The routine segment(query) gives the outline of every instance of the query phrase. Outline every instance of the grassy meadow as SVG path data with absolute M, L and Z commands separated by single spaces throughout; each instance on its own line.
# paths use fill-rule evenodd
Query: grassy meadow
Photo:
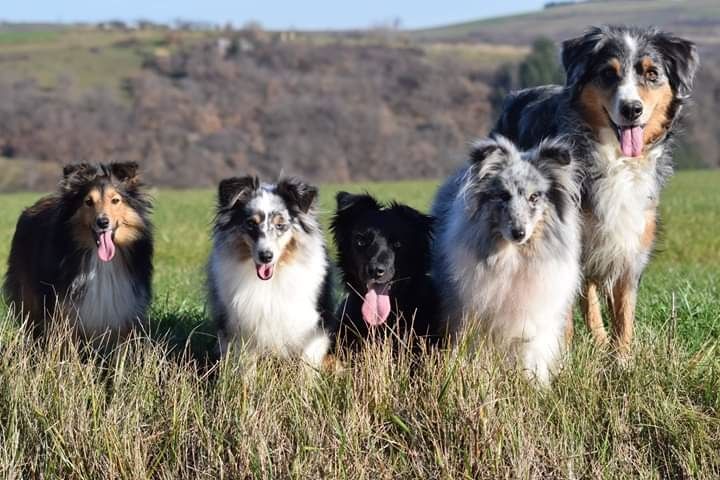
M 155 191 L 156 270 L 151 320 L 155 334 L 131 339 L 102 361 L 79 351 L 60 329 L 42 350 L 31 343 L 8 313 L 0 315 L 0 478 L 495 478 L 718 478 L 720 468 L 720 172 L 696 171 L 676 174 L 662 200 L 663 227 L 656 256 L 643 279 L 639 300 L 634 358 L 626 365 L 618 365 L 611 354 L 594 347 L 580 322 L 566 366 L 549 390 L 538 390 L 484 349 L 471 353 L 464 345 L 455 351 L 432 352 L 418 360 L 405 352 L 393 357 L 388 346 L 372 346 L 335 371 L 312 374 L 296 363 L 264 359 L 254 374 L 244 372 L 237 357 L 207 366 L 200 360 L 213 343 L 212 330 L 207 324 L 203 288 L 214 197 L 213 191 Z M 342 186 L 354 192 L 363 190 L 427 210 L 437 185 L 433 181 Z M 25 193 L 0 196 L 0 258 L 6 258 L 17 215 L 39 195 Z M 324 185 L 320 210 L 326 226 L 337 185 Z

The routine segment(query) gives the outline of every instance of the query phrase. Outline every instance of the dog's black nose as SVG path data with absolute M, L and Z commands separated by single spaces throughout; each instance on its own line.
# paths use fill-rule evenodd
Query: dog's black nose
M 642 115 L 643 111 L 643 106 L 642 102 L 638 100 L 626 102 L 621 106 L 621 113 L 627 120 L 634 121 L 638 119 Z
M 513 240 L 518 241 L 522 240 L 525 236 L 525 232 L 524 228 L 520 227 L 518 228 L 512 228 L 511 231 L 511 235 L 513 239 Z
M 104 216 L 101 216 L 96 219 L 96 224 L 98 228 L 102 229 L 106 229 L 110 226 L 110 221 L 108 217 Z
M 273 252 L 269 250 L 262 250 L 264 251 L 260 251 L 258 255 L 261 262 L 267 264 L 271 262 L 273 258 Z
M 369 270 L 370 276 L 374 279 L 379 279 L 383 277 L 385 275 L 386 271 L 385 267 L 380 265 L 375 265 L 377 266 L 371 266 Z

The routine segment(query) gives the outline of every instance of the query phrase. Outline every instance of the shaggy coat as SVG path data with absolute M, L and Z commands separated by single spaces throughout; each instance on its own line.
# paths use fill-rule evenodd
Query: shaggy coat
M 126 335 L 132 326 L 143 320 L 151 297 L 152 260 L 153 252 L 152 225 L 148 219 L 152 204 L 142 188 L 135 163 L 112 163 L 108 165 L 79 164 L 66 166 L 57 192 L 40 200 L 21 214 L 13 237 L 4 289 L 9 302 L 30 321 L 36 336 L 41 335 L 51 321 L 66 317 L 78 327 L 78 333 L 86 337 L 96 337 L 109 332 L 113 338 Z
M 263 184 L 255 177 L 228 178 L 220 183 L 216 219 L 213 234 L 213 244 L 208 267 L 209 304 L 219 335 L 221 354 L 225 354 L 231 344 L 238 344 L 253 356 L 271 354 L 283 357 L 299 357 L 314 367 L 319 367 L 331 344 L 330 333 L 334 328 L 330 273 L 324 240 L 315 212 L 317 189 L 293 179 L 284 180 L 276 184 Z
M 611 26 L 590 29 L 586 34 L 563 43 L 562 60 L 567 76 L 566 86 L 546 86 L 521 91 L 509 97 L 494 131 L 507 137 L 523 148 L 533 148 L 542 140 L 560 135 L 570 138 L 573 144 L 573 155 L 580 162 L 584 179 L 582 190 L 584 301 L 584 316 L 598 343 L 606 343 L 607 337 L 601 316 L 600 295 L 606 297 L 612 320 L 613 336 L 620 353 L 628 353 L 632 339 L 637 290 L 641 275 L 649 260 L 655 241 L 660 191 L 672 173 L 671 146 L 679 115 L 689 96 L 698 63 L 698 57 L 694 43 L 656 30 Z
M 468 165 L 447 180 L 437 193 L 432 210 L 436 223 L 436 240 L 433 245 L 432 274 L 441 297 L 442 317 L 446 330 L 454 341 L 461 332 L 477 335 L 496 346 L 541 383 L 548 383 L 558 364 L 563 344 L 563 335 L 580 281 L 580 235 L 577 203 L 579 198 L 578 187 L 568 147 L 559 142 L 546 142 L 529 152 L 519 152 L 513 144 L 500 136 L 474 144 Z
M 436 333 L 437 297 L 429 276 L 430 262 L 430 246 L 432 238 L 432 218 L 408 206 L 395 203 L 383 206 L 368 194 L 356 195 L 341 191 L 337 196 L 337 209 L 332 221 L 331 227 L 338 250 L 338 263 L 348 292 L 338 311 L 341 327 L 340 343 L 353 345 L 375 333 L 391 332 L 402 340 L 410 334 L 416 337 L 427 337 Z

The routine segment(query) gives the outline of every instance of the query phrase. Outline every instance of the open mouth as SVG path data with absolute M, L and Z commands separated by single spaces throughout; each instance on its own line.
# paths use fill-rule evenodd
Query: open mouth
M 624 156 L 631 157 L 641 157 L 644 146 L 644 129 L 645 125 L 617 125 L 607 111 L 606 112 L 609 121 L 614 128 L 618 140 L 620 144 L 621 150 Z
M 256 271 L 257 275 L 260 280 L 266 281 L 271 279 L 274 273 L 274 264 L 266 264 L 262 263 L 260 264 L 256 263 Z
M 115 229 L 107 229 L 99 231 L 92 229 L 97 248 L 97 253 L 100 260 L 104 262 L 109 262 L 114 258 L 116 251 L 116 247 L 114 243 Z
M 363 318 L 368 325 L 373 326 L 379 326 L 386 322 L 391 310 L 390 293 L 390 282 L 381 284 L 372 282 L 367 285 L 367 292 L 364 297 L 361 311 Z

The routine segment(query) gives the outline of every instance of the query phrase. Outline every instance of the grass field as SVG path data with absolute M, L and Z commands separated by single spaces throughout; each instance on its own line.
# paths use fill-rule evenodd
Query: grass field
M 213 343 L 203 300 L 204 269 L 214 200 L 212 191 L 155 191 L 156 257 L 155 296 L 151 321 L 168 335 L 163 338 L 138 338 L 122 346 L 105 363 L 86 358 L 59 334 L 44 351 L 30 344 L 7 314 L 0 322 L 0 478 L 308 478 L 502 478 L 717 478 L 720 470 L 720 172 L 679 172 L 666 190 L 662 205 L 663 229 L 658 253 L 643 280 L 638 309 L 638 336 L 633 360 L 625 367 L 618 366 L 610 354 L 594 348 L 581 325 L 566 367 L 550 390 L 538 391 L 483 349 L 471 355 L 468 351 L 435 352 L 417 362 L 404 352 L 393 359 L 388 347 L 370 347 L 341 371 L 310 376 L 301 366 L 270 360 L 262 361 L 253 377 L 243 372 L 236 358 L 220 363 L 207 372 L 192 359 Z M 437 185 L 431 181 L 343 186 L 354 191 L 364 190 L 426 209 Z M 0 195 L 0 258 L 6 258 L 16 217 L 38 194 Z M 321 210 L 326 225 L 338 185 L 322 187 Z

